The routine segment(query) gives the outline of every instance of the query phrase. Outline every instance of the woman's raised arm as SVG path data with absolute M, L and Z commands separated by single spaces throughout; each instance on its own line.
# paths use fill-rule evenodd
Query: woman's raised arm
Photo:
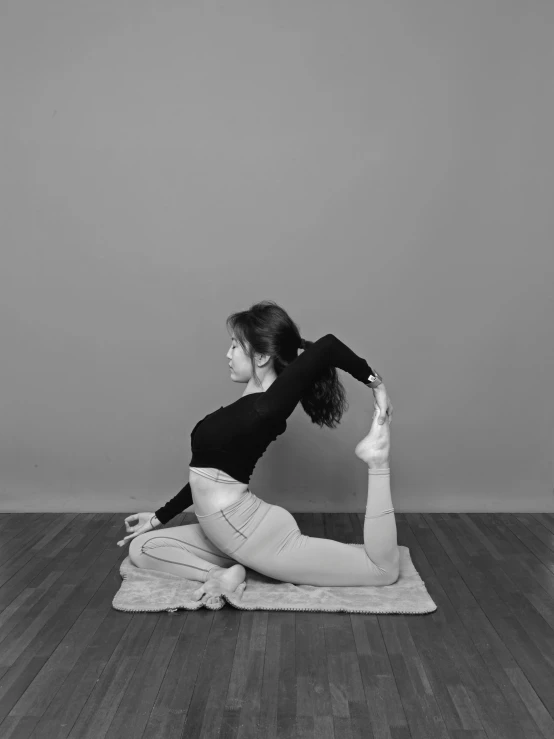
M 276 378 L 265 392 L 259 393 L 256 403 L 256 408 L 261 415 L 288 418 L 296 406 L 322 369 L 332 366 L 344 370 L 364 384 L 370 387 L 377 386 L 382 381 L 365 359 L 357 355 L 345 344 L 332 334 L 327 334 L 316 341 L 291 362 L 280 375 Z

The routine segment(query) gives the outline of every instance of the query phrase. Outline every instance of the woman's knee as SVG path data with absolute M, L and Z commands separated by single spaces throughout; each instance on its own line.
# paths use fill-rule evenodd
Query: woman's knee
M 151 538 L 153 538 L 154 532 L 150 531 L 149 532 L 145 532 L 135 537 L 130 541 L 128 553 L 130 560 L 135 566 L 140 566 L 140 555 L 143 553 L 142 548 L 145 543 Z
M 374 585 L 385 586 L 394 584 L 398 580 L 400 570 L 399 566 L 400 558 L 400 554 L 398 548 L 397 548 L 391 560 L 377 564 L 370 559 L 370 568 L 371 572 L 370 577 L 370 584 Z
M 399 577 L 399 567 L 397 566 L 387 570 L 387 580 L 384 585 L 392 585 L 396 583 Z
M 385 568 L 385 572 L 384 576 L 386 581 L 385 584 L 390 585 L 395 584 L 399 577 L 400 567 L 399 568 L 400 559 L 400 553 L 398 547 L 397 547 L 394 554 L 393 559 L 391 564 L 387 564 Z

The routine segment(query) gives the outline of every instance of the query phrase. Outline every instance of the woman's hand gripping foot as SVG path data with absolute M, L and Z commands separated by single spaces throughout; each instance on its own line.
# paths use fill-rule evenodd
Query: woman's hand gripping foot
M 383 424 L 379 425 L 378 421 L 380 410 L 377 406 L 374 412 L 372 425 L 368 435 L 359 442 L 355 449 L 355 454 L 372 468 L 381 468 L 386 469 L 390 467 L 390 421 L 388 413 Z
M 228 568 L 214 567 L 210 570 L 208 578 L 204 584 L 192 593 L 191 598 L 196 601 L 201 600 L 202 605 L 223 605 L 222 595 L 242 595 L 246 586 L 246 571 L 243 565 L 237 564 Z

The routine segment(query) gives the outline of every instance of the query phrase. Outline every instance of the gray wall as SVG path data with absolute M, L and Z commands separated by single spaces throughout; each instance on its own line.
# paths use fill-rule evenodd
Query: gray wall
M 229 380 L 226 315 L 267 297 L 283 305 L 310 340 L 332 331 L 383 374 L 394 406 L 392 468 L 393 499 L 397 511 L 553 511 L 553 251 L 554 6 L 545 0 L 374 2 L 368 0 L 211 3 L 3 0 L 0 33 L 2 127 L 1 310 L 1 511 L 155 511 L 188 479 L 191 429 L 202 416 L 239 398 L 245 387 Z M 297 406 L 287 429 L 260 460 L 250 483 L 256 495 L 294 511 L 362 511 L 366 503 L 367 469 L 352 450 L 369 428 L 374 394 L 341 371 L 350 406 L 338 430 L 318 429 Z

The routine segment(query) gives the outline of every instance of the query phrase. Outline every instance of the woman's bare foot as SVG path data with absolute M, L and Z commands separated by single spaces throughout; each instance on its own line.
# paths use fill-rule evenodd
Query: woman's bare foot
M 368 435 L 359 442 L 355 449 L 355 455 L 367 463 L 371 469 L 376 468 L 386 469 L 390 467 L 390 427 L 388 415 L 386 416 L 385 421 L 382 425 L 377 424 L 380 411 L 377 407 L 374 413 L 372 425 Z
M 208 579 L 196 590 L 191 595 L 192 599 L 197 601 L 201 600 L 203 605 L 218 605 L 222 603 L 221 594 L 231 595 L 229 594 L 241 595 L 245 588 L 246 571 L 243 565 L 237 564 L 228 568 L 224 568 L 216 566 L 210 570 Z

